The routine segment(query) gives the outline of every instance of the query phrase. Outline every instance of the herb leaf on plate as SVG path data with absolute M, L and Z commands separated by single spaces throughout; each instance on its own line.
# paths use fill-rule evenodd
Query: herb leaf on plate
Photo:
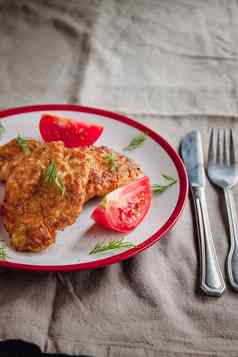
M 54 160 L 52 160 L 49 165 L 46 169 L 44 173 L 43 178 L 45 184 L 56 185 L 63 196 L 65 192 L 65 187 L 63 182 L 58 173 L 56 163 Z
M 152 192 L 155 193 L 161 193 L 165 191 L 170 187 L 174 185 L 176 182 L 177 184 L 177 180 L 165 174 L 161 173 L 162 177 L 167 181 L 167 184 L 163 185 L 159 184 L 153 184 L 152 187 Z
M 5 248 L 0 245 L 0 260 L 4 260 L 8 257 L 7 256 Z
M 0 138 L 1 140 L 4 135 L 5 133 L 5 128 L 3 124 L 1 122 L 0 125 Z
M 91 250 L 89 254 L 92 255 L 92 254 L 108 252 L 108 251 L 120 249 L 124 248 L 131 248 L 136 246 L 133 243 L 124 241 L 122 240 L 112 240 L 106 243 L 105 242 L 101 243 L 96 243 L 95 247 Z
M 113 153 L 109 153 L 107 154 L 103 157 L 107 160 L 108 166 L 109 166 L 111 171 L 114 172 L 118 170 L 118 165 L 116 161 L 116 155 Z
M 31 153 L 31 151 L 29 147 L 27 139 L 26 139 L 20 135 L 18 135 L 16 139 L 17 144 L 18 144 L 24 153 L 26 155 L 30 155 Z
M 132 139 L 128 145 L 129 146 L 127 146 L 122 150 L 127 151 L 131 151 L 136 149 L 137 148 L 141 147 L 147 139 L 147 134 L 143 133 L 141 133 L 137 135 L 133 138 Z

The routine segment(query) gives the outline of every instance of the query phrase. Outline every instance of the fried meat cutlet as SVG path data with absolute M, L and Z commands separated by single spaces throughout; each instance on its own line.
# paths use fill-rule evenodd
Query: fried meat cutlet
M 90 171 L 89 180 L 86 189 L 86 201 L 87 201 L 95 196 L 101 197 L 121 186 L 125 185 L 143 174 L 136 162 L 130 159 L 124 155 L 116 152 L 110 148 L 103 146 L 100 147 L 92 146 L 81 150 L 84 150 L 92 159 L 92 165 Z
M 81 212 L 84 203 L 95 196 L 103 196 L 117 188 L 124 185 L 142 175 L 142 171 L 134 161 L 106 147 L 98 147 L 92 146 L 85 148 L 79 148 L 71 149 L 65 148 L 63 142 L 41 143 L 35 140 L 27 140 L 27 144 L 30 149 L 30 155 L 26 155 L 15 139 L 0 147 L 0 181 L 6 181 L 5 197 L 2 208 L 3 223 L 10 236 L 12 245 L 16 250 L 37 252 L 45 249 L 54 243 L 57 231 L 62 230 L 67 226 L 73 224 Z M 44 175 L 52 161 L 56 166 L 60 179 L 64 186 L 64 194 L 60 193 L 58 185 L 47 184 L 44 181 Z
M 0 181 L 6 181 L 10 174 L 18 164 L 19 161 L 25 157 L 25 154 L 20 145 L 18 144 L 16 139 L 13 139 L 6 144 L 0 146 Z M 32 139 L 27 140 L 28 149 L 31 154 L 34 150 L 42 145 L 40 142 Z
M 81 212 L 85 198 L 86 187 L 88 180 L 91 166 L 90 159 L 86 153 L 78 149 L 65 149 L 63 142 L 52 142 L 47 144 L 43 144 L 32 152 L 31 156 L 25 156 L 15 168 L 7 180 L 5 197 L 2 209 L 3 219 L 3 223 L 11 238 L 11 243 L 14 248 L 19 251 L 29 251 L 36 252 L 45 249 L 52 244 L 55 240 L 57 230 L 62 230 L 67 226 L 73 224 Z M 60 191 L 58 186 L 49 182 L 44 181 L 44 174 L 53 161 L 56 166 L 60 181 L 64 186 L 64 195 Z

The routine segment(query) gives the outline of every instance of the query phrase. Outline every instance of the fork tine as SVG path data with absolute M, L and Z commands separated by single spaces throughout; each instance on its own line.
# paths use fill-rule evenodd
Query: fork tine
M 227 149 L 227 133 L 226 129 L 223 129 L 223 161 L 226 166 L 228 166 L 229 163 Z
M 232 129 L 230 129 L 230 163 L 233 164 L 235 163 L 235 153 L 234 142 Z
M 208 163 L 212 163 L 216 160 L 215 159 L 214 142 L 215 130 L 216 129 L 212 128 L 210 136 L 209 146 L 208 155 Z
M 217 132 L 217 152 L 216 163 L 219 164 L 222 162 L 221 149 L 222 148 L 221 141 L 221 129 L 219 128 Z

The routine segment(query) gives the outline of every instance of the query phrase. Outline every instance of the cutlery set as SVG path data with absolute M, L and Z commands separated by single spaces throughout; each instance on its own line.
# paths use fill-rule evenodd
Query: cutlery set
M 181 155 L 186 167 L 190 185 L 195 213 L 199 244 L 200 270 L 200 287 L 205 294 L 212 296 L 221 296 L 226 287 L 219 264 L 213 240 L 206 201 L 205 188 L 205 174 L 201 134 L 196 130 L 187 134 L 181 144 Z M 212 129 L 210 137 L 208 156 L 207 174 L 211 182 L 223 190 L 227 211 L 230 234 L 230 247 L 227 259 L 227 270 L 229 282 L 233 289 L 238 292 L 238 222 L 234 198 L 232 189 L 238 182 L 238 164 L 235 160 L 235 150 L 232 130 L 224 129 Z

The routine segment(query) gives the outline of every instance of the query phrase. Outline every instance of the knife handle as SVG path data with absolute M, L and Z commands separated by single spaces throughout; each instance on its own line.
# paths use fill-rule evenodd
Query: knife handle
M 205 294 L 212 296 L 221 296 L 224 291 L 226 287 L 219 264 L 214 245 L 212 235 L 209 219 L 204 188 L 198 187 L 192 187 L 192 193 L 194 205 L 195 206 L 196 218 L 199 242 L 200 266 L 200 287 Z

